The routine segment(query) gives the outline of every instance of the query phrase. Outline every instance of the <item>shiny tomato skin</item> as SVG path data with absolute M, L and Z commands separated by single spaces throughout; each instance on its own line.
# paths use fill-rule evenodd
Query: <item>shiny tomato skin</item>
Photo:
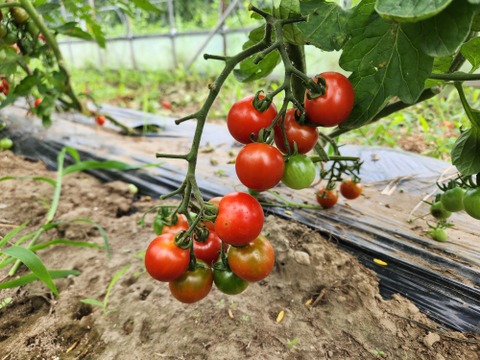
M 464 204 L 464 208 L 467 213 L 468 214 L 475 219 L 480 220 L 480 187 L 476 187 L 478 188 L 473 188 L 466 191 L 463 202 Z
M 166 225 L 160 216 L 155 216 L 153 226 L 154 231 L 157 235 L 169 233 L 176 234 L 182 231 L 188 230 L 189 226 L 187 218 L 184 214 L 177 214 L 177 223 L 170 225 Z
M 273 146 L 263 143 L 252 143 L 244 146 L 240 151 L 237 156 L 235 164 L 235 168 L 237 176 L 244 186 L 250 189 L 261 191 L 267 190 L 274 187 L 282 179 L 284 171 L 284 160 L 280 151 Z
M 321 206 L 326 209 L 326 208 L 330 208 L 334 206 L 337 202 L 338 200 L 338 191 L 334 189 L 327 189 L 326 191 L 325 187 L 320 187 L 316 193 L 316 199 L 320 206 Z
M 263 112 L 258 111 L 253 105 L 254 95 L 250 95 L 234 103 L 227 116 L 227 126 L 230 133 L 234 139 L 243 144 L 247 144 L 252 142 L 250 136 L 253 132 L 254 137 L 256 138 L 260 130 L 269 126 L 277 114 L 276 106 L 273 103 Z
M 296 143 L 298 153 L 305 154 L 312 150 L 318 140 L 318 132 L 316 127 L 305 125 L 300 125 L 295 118 L 295 113 L 296 109 L 291 109 L 287 110 L 284 121 L 285 133 L 291 153 L 294 149 L 294 143 Z M 284 137 L 280 124 L 274 127 L 274 140 L 275 144 L 280 151 L 284 153 L 288 152 L 284 141 Z
M 349 199 L 354 199 L 358 198 L 361 194 L 363 190 L 363 186 L 358 182 L 356 182 L 351 179 L 346 179 L 341 182 L 340 187 L 340 192 L 344 198 Z
M 228 244 L 236 246 L 242 246 L 247 244 L 256 238 L 260 233 L 263 227 L 264 219 L 264 215 L 263 210 L 259 202 L 252 196 L 246 193 L 238 192 L 225 195 L 219 203 L 219 209 L 215 224 L 215 231 L 222 241 Z
M 155 279 L 159 281 L 168 282 L 176 279 L 182 275 L 188 268 L 190 260 L 190 251 L 187 249 L 182 249 L 175 244 L 175 235 L 170 233 L 168 234 L 163 234 L 155 238 L 149 245 L 146 251 L 144 263 L 145 262 L 146 271 Z
M 212 265 L 219 257 L 222 245 L 222 241 L 214 231 L 210 229 L 207 239 L 203 242 L 198 241 L 194 240 L 194 254 L 196 258 L 202 260 L 209 265 Z
M 213 280 L 213 273 L 211 268 L 205 263 L 200 260 L 197 260 L 197 267 L 192 270 L 188 270 L 178 278 L 169 282 L 169 289 L 173 296 L 179 301 L 188 304 L 194 303 L 206 297 L 212 288 Z
M 34 102 L 34 107 L 38 107 L 42 101 L 42 99 L 40 98 L 36 98 Z
M 308 99 L 308 89 L 305 95 L 305 101 L 304 106 L 307 117 L 309 121 L 319 126 L 328 127 L 336 126 L 346 120 L 352 111 L 354 103 L 354 89 L 348 78 L 341 74 L 336 72 L 324 72 L 319 75 L 326 80 L 326 89 L 325 94 L 313 99 Z M 313 80 L 318 82 L 317 77 Z
M 214 279 L 214 283 L 218 290 L 225 294 L 230 295 L 236 295 L 242 293 L 247 288 L 249 284 L 247 281 L 240 278 L 233 272 L 229 269 L 224 269 L 214 268 L 213 273 Z
M 316 173 L 316 169 L 314 164 L 311 159 L 307 156 L 303 154 L 297 154 L 291 156 L 286 160 L 284 174 L 282 178 L 282 182 L 288 187 L 296 190 L 305 188 L 311 185 L 315 179 Z
M 267 238 L 260 234 L 257 238 L 245 246 L 241 247 L 230 247 L 228 254 L 228 260 L 231 270 L 240 278 L 250 282 L 257 282 L 267 277 L 273 269 L 275 261 L 275 256 L 273 247 Z
M 463 203 L 466 190 L 461 187 L 453 187 L 455 188 L 448 189 L 443 193 L 440 200 L 444 208 L 448 211 L 452 212 L 456 212 L 464 210 L 464 203 Z

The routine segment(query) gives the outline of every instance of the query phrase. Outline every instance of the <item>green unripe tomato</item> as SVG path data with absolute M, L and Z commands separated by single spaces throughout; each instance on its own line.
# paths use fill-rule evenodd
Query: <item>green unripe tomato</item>
M 445 209 L 442 204 L 441 201 L 437 201 L 432 204 L 430 208 L 430 212 L 432 216 L 439 220 L 444 220 L 450 217 L 451 216 L 451 212 Z
M 442 228 L 436 228 L 429 232 L 433 239 L 440 242 L 444 242 L 448 240 L 448 234 L 446 230 Z
M 16 43 L 18 39 L 16 33 L 10 31 L 3 37 L 2 41 L 8 45 L 12 45 Z
M 0 139 L 0 150 L 7 150 L 12 148 L 13 146 L 13 141 L 9 138 L 4 138 Z
M 444 192 L 441 197 L 441 202 L 444 208 L 448 211 L 453 212 L 457 212 L 463 210 L 464 206 L 463 201 L 466 190 L 460 187 L 454 187 L 456 188 L 449 189 Z
M 14 7 L 9 9 L 13 18 L 16 24 L 23 24 L 27 22 L 29 18 L 29 16 L 27 12 L 22 8 L 18 7 Z
M 240 278 L 234 273 L 229 269 L 225 269 L 217 268 L 214 264 L 214 269 L 213 276 L 214 282 L 218 290 L 228 295 L 236 295 L 241 293 L 247 288 L 249 284 L 247 281 Z M 223 260 L 218 260 L 219 263 Z
M 302 189 L 307 187 L 311 185 L 315 179 L 316 173 L 315 165 L 309 157 L 303 154 L 298 154 L 292 156 L 287 159 L 285 165 L 284 174 L 281 180 L 287 187 L 294 189 Z
M 8 31 L 7 27 L 4 23 L 0 22 L 0 38 L 3 38 L 7 35 Z
M 470 189 L 466 191 L 463 202 L 465 211 L 472 217 L 478 220 L 480 220 L 480 187 Z

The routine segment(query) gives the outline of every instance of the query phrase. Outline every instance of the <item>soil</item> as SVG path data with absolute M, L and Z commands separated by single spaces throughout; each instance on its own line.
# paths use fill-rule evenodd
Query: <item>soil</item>
M 145 273 L 140 255 L 154 237 L 149 216 L 143 228 L 137 224 L 143 213 L 161 202 L 147 197 L 134 197 L 129 193 L 127 184 L 120 182 L 103 183 L 87 174 L 72 174 L 65 177 L 56 220 L 63 221 L 78 218 L 89 218 L 105 228 L 111 249 L 111 256 L 107 257 L 106 250 L 58 245 L 37 252 L 49 269 L 77 269 L 81 275 L 55 281 L 60 294 L 57 298 L 39 281 L 21 287 L 0 291 L 0 304 L 10 297 L 12 302 L 0 309 L 0 359 L 284 359 L 479 359 L 480 336 L 450 331 L 429 320 L 415 305 L 397 294 L 388 300 L 381 297 L 376 274 L 364 267 L 352 256 L 338 249 L 335 243 L 303 225 L 271 216 L 266 219 L 264 232 L 269 234 L 276 251 L 276 268 L 266 280 L 251 284 L 245 292 L 236 296 L 227 296 L 215 289 L 199 303 L 187 305 L 178 302 L 170 295 L 167 284 L 156 282 Z M 0 182 L 0 238 L 28 219 L 29 224 L 22 234 L 35 230 L 44 222 L 53 188 L 48 183 L 25 179 Z M 55 173 L 48 171 L 42 163 L 30 161 L 7 151 L 0 154 L 0 176 L 42 176 L 55 178 Z M 44 233 L 39 242 L 60 238 L 102 244 L 102 238 L 95 226 L 85 223 L 70 223 Z M 126 265 L 131 265 L 111 290 L 106 310 L 79 301 L 88 298 L 103 301 L 112 277 Z M 0 280 L 6 276 L 8 268 L 0 270 Z M 19 275 L 27 272 L 20 268 Z

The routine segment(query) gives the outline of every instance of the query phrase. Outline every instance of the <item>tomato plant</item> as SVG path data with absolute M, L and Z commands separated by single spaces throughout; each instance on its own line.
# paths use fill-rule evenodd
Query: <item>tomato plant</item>
M 321 187 L 317 190 L 316 195 L 316 199 L 319 205 L 326 209 L 332 207 L 337 203 L 338 199 L 338 192 L 336 189 L 332 189 L 323 187 Z
M 358 182 L 351 179 L 346 179 L 341 182 L 340 187 L 340 191 L 341 195 L 347 199 L 354 199 L 358 198 L 361 194 L 363 190 L 363 189 L 362 185 Z
M 251 137 L 252 136 L 256 139 L 260 130 L 269 127 L 277 114 L 277 111 L 275 105 L 271 104 L 263 111 L 258 110 L 254 105 L 255 99 L 255 95 L 250 95 L 234 103 L 229 111 L 227 118 L 227 126 L 230 133 L 234 139 L 243 144 L 247 144 L 252 142 Z M 257 98 L 260 100 L 264 98 L 262 95 Z
M 477 188 L 472 188 L 466 191 L 463 202 L 465 211 L 472 217 L 475 219 L 480 220 L 480 187 L 475 187 Z
M 153 225 L 154 233 L 158 235 L 167 233 L 176 234 L 189 228 L 188 221 L 184 214 L 177 214 L 173 216 L 168 215 L 166 218 L 164 214 L 159 214 L 154 218 Z
M 157 237 L 151 242 L 147 248 L 144 261 L 147 272 L 156 280 L 166 282 L 174 280 L 180 277 L 188 268 L 190 260 L 190 251 L 187 249 L 183 249 L 176 245 L 175 240 L 175 234 L 167 233 Z
M 272 146 L 264 143 L 251 143 L 244 146 L 238 154 L 236 159 L 235 166 L 236 173 L 240 181 L 248 188 L 259 191 L 267 190 L 275 186 L 282 179 L 284 172 L 284 160 L 282 155 L 279 150 Z
M 242 246 L 247 244 L 256 238 L 260 233 L 263 227 L 264 219 L 264 215 L 263 210 L 259 202 L 252 196 L 246 193 L 238 192 L 225 195 L 221 200 L 219 204 L 218 212 L 214 227 L 215 231 L 222 241 L 228 244 L 236 246 Z
M 178 278 L 169 282 L 169 287 L 170 291 L 175 298 L 180 301 L 188 304 L 197 302 L 206 297 L 212 288 L 213 280 L 213 274 L 211 269 L 204 261 L 198 260 L 193 270 L 190 269 L 185 272 Z
M 245 246 L 239 247 L 230 247 L 228 254 L 228 262 L 231 269 L 238 277 L 249 282 L 254 282 L 259 281 L 267 277 L 273 269 L 275 261 L 275 256 L 273 247 L 268 239 L 261 234 Z
M 304 102 L 305 110 L 308 120 L 320 126 L 329 127 L 338 125 L 346 120 L 352 111 L 354 103 L 354 89 L 347 77 L 337 72 L 322 72 L 319 76 L 326 80 L 325 93 L 320 96 L 312 98 L 312 94 L 307 89 Z M 318 83 L 318 76 L 314 80 Z
M 228 295 L 236 295 L 241 293 L 248 288 L 249 282 L 238 277 L 229 267 L 227 268 L 224 266 L 222 260 L 219 260 L 214 266 L 213 275 L 214 283 L 218 290 Z
M 302 189 L 307 187 L 311 185 L 315 179 L 316 173 L 316 169 L 314 164 L 310 158 L 303 154 L 298 154 L 289 157 L 285 163 L 285 167 L 283 176 L 281 180 L 287 187 L 294 189 Z
M 293 152 L 296 146 L 297 153 L 305 154 L 312 150 L 317 143 L 318 139 L 318 132 L 315 126 L 302 125 L 297 121 L 295 115 L 298 110 L 293 108 L 286 111 L 283 124 L 285 133 L 284 135 L 281 124 L 278 124 L 274 129 L 275 134 L 274 137 L 275 144 L 279 150 L 285 153 L 289 152 L 286 145 L 285 140 L 287 141 L 290 152 Z

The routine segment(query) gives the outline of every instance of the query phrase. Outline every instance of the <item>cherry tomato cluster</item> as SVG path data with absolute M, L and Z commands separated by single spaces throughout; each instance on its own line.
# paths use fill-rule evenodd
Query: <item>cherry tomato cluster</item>
M 238 153 L 235 163 L 236 174 L 241 183 L 251 190 L 262 191 L 273 188 L 280 182 L 292 189 L 302 189 L 310 186 L 316 178 L 316 168 L 313 159 L 306 154 L 316 147 L 319 137 L 317 126 L 328 127 L 335 126 L 346 120 L 353 108 L 354 98 L 353 88 L 350 82 L 344 75 L 334 72 L 327 72 L 320 75 L 313 80 L 325 82 L 325 91 L 322 95 L 314 97 L 309 90 L 305 92 L 303 115 L 301 110 L 294 108 L 290 108 L 283 114 L 279 115 L 274 104 L 263 95 L 250 95 L 234 103 L 227 116 L 227 127 L 233 138 L 245 146 Z M 273 139 L 269 138 L 268 133 L 273 134 Z
M 267 238 L 261 234 L 264 221 L 264 214 L 260 203 L 252 196 L 246 193 L 234 192 L 208 202 L 217 210 L 214 221 L 197 222 L 192 233 L 190 223 L 193 216 L 181 214 L 167 214 L 163 207 L 154 220 L 153 227 L 157 236 L 148 246 L 145 256 L 145 266 L 148 273 L 156 280 L 169 283 L 170 292 L 178 300 L 185 303 L 193 303 L 206 297 L 214 284 L 223 294 L 234 295 L 243 292 L 251 282 L 257 282 L 267 277 L 273 269 L 275 256 L 273 247 Z
M 316 193 L 316 199 L 319 205 L 325 208 L 330 208 L 334 206 L 338 201 L 339 196 L 338 191 L 336 188 L 336 183 L 330 182 L 327 186 L 323 186 L 318 189 Z M 348 178 L 343 180 L 340 184 L 340 194 L 346 199 L 352 200 L 358 198 L 362 194 L 363 190 L 363 186 L 359 183 L 357 179 L 352 179 Z

